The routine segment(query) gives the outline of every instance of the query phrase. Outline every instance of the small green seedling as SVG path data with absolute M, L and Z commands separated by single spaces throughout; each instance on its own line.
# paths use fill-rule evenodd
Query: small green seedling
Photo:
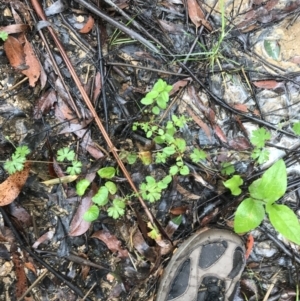
M 166 82 L 161 79 L 159 79 L 154 85 L 151 91 L 147 93 L 145 97 L 141 100 L 141 104 L 148 105 L 157 104 L 152 107 L 152 113 L 156 115 L 158 115 L 159 114 L 161 109 L 166 109 L 168 101 L 169 101 L 169 93 L 172 89 L 172 86 L 167 84 Z
M 260 164 L 262 164 L 268 160 L 269 158 L 269 154 L 270 154 L 268 150 L 264 149 L 266 141 L 267 141 L 271 138 L 271 134 L 263 128 L 260 128 L 252 132 L 252 135 L 250 139 L 251 142 L 255 147 L 251 155 L 251 158 L 255 160 Z
M 9 174 L 13 174 L 18 171 L 22 171 L 24 169 L 24 165 L 26 160 L 26 156 L 30 153 L 30 151 L 28 147 L 24 145 L 25 146 L 20 146 L 16 147 L 15 151 L 12 156 L 11 160 L 7 160 L 4 164 L 4 168 Z
M 170 183 L 172 179 L 170 175 L 169 175 L 165 177 L 160 181 L 156 182 L 156 180 L 151 176 L 147 176 L 146 178 L 146 182 L 144 182 L 140 185 L 140 189 L 142 196 L 145 200 L 147 200 L 152 203 L 160 199 L 162 191 L 167 188 L 168 184 Z
M 152 224 L 149 222 L 148 221 L 147 225 L 151 231 L 146 234 L 151 238 L 155 240 L 159 240 L 161 239 L 161 235 L 159 231 L 156 226 Z
M 264 218 L 266 213 L 268 214 L 270 221 L 274 228 L 285 237 L 295 243 L 300 244 L 300 225 L 297 217 L 291 209 L 285 205 L 274 203 L 278 200 L 285 194 L 287 186 L 287 173 L 285 164 L 283 160 L 279 160 L 264 173 L 262 177 L 253 182 L 249 187 L 249 191 L 250 197 L 242 201 L 236 210 L 234 222 L 234 229 L 236 233 L 243 233 L 258 227 Z
M 70 174 L 71 175 L 77 175 L 81 173 L 82 163 L 79 161 L 75 160 L 75 157 L 76 155 L 74 151 L 67 147 L 65 147 L 60 149 L 59 149 L 57 153 L 57 161 L 62 162 L 66 160 L 71 162 L 71 166 L 68 166 L 66 172 Z
M 198 149 L 196 147 L 190 155 L 190 159 L 191 157 L 192 162 L 196 163 L 200 163 L 199 162 L 206 159 L 207 155 L 203 150 L 200 150 Z
M 221 165 L 222 169 L 221 170 L 221 174 L 224 175 L 230 175 L 234 173 L 235 172 L 235 168 L 233 164 L 229 162 L 223 162 Z
M 75 152 L 69 148 L 68 147 L 64 147 L 64 148 L 59 149 L 57 153 L 57 161 L 62 162 L 65 160 L 69 161 L 73 161 L 75 158 Z
M 1 40 L 6 41 L 8 38 L 8 33 L 4 32 L 5 31 L 0 31 L 0 39 L 3 39 Z
M 232 178 L 224 182 L 223 183 L 226 188 L 230 189 L 232 195 L 236 196 L 240 195 L 242 191 L 241 190 L 239 187 L 240 186 L 243 184 L 243 180 L 240 175 L 234 175 Z
M 292 128 L 295 133 L 295 134 L 300 136 L 300 122 L 295 122 L 297 123 L 294 123 Z
M 93 204 L 84 214 L 83 219 L 87 221 L 91 222 L 97 219 L 100 212 L 100 208 L 106 206 L 110 201 L 110 199 L 114 197 L 111 205 L 107 209 L 108 215 L 115 219 L 116 219 L 125 214 L 125 209 L 126 203 L 124 199 L 121 199 L 114 195 L 116 195 L 118 189 L 115 183 L 111 181 L 106 181 L 104 185 L 99 188 L 97 192 L 92 198 Z M 103 179 L 112 179 L 116 173 L 116 169 L 113 167 L 104 167 L 97 171 L 98 175 Z M 76 191 L 79 196 L 83 196 L 90 183 L 87 179 L 82 179 L 77 183 L 76 187 Z

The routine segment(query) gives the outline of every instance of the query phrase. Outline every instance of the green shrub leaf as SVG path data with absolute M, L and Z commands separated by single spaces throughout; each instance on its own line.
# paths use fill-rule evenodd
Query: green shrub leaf
M 264 48 L 266 52 L 269 56 L 270 57 L 275 60 L 279 60 L 280 52 L 280 46 L 278 42 L 279 41 L 273 40 L 265 40 L 264 43 Z
M 254 200 L 250 198 L 246 198 L 248 199 L 243 200 L 239 206 L 238 207 L 235 213 L 234 224 L 234 231 L 237 233 L 242 233 L 247 232 L 257 227 L 262 221 L 265 215 L 265 212 L 263 204 L 259 201 Z
M 175 175 L 177 174 L 179 170 L 178 166 L 174 165 L 175 166 L 171 166 L 169 170 L 170 175 L 174 176 Z
M 232 178 L 224 182 L 223 183 L 225 187 L 231 190 L 232 195 L 238 196 L 237 195 L 241 194 L 241 189 L 238 187 L 243 184 L 243 179 L 239 176 L 241 175 L 234 175 Z
M 110 181 L 109 181 L 105 183 L 105 187 L 108 189 L 109 193 L 114 195 L 117 191 L 117 187 L 116 184 Z
M 84 194 L 87 188 L 90 184 L 90 183 L 87 179 L 83 179 L 78 182 L 77 181 L 76 187 L 76 191 L 79 196 L 85 195 Z
M 295 133 L 295 134 L 300 135 L 300 122 L 295 122 L 297 123 L 294 123 L 292 128 Z
M 99 210 L 98 206 L 94 205 L 93 205 L 84 213 L 83 218 L 84 220 L 88 222 L 91 222 L 97 219 L 99 215 Z
M 179 171 L 180 174 L 184 176 L 189 174 L 190 171 L 189 170 L 188 166 L 185 165 L 181 167 Z
M 176 152 L 174 146 L 171 146 L 163 148 L 162 152 L 163 150 L 163 154 L 164 153 L 169 156 L 174 154 Z
M 116 172 L 116 169 L 113 167 L 106 167 L 102 168 L 97 172 L 100 177 L 103 178 L 110 179 L 114 177 Z
M 156 115 L 159 115 L 160 111 L 159 107 L 155 106 L 152 108 L 152 113 Z
M 102 186 L 98 191 L 92 198 L 92 201 L 97 204 L 97 205 L 102 206 L 106 205 L 108 202 L 108 196 L 109 192 L 107 188 L 104 186 Z
M 271 205 L 267 206 L 267 212 L 269 216 L 270 221 L 274 228 L 285 237 L 291 241 L 300 245 L 300 227 L 298 219 L 294 212 L 288 207 L 285 205 L 272 204 L 274 205 Z
M 271 138 L 271 134 L 263 128 L 259 128 L 259 129 L 253 131 L 250 139 L 251 143 L 257 147 L 257 148 L 261 148 L 265 146 L 265 142 Z
M 261 178 L 253 182 L 249 187 L 249 191 L 252 198 L 262 200 L 271 204 L 283 196 L 286 190 L 287 186 L 287 176 L 286 167 L 284 161 L 281 159 L 274 164 L 265 172 Z
M 160 92 L 164 91 L 167 87 L 167 83 L 161 79 L 158 79 L 156 83 L 154 85 L 152 89 L 153 90 L 159 92 Z

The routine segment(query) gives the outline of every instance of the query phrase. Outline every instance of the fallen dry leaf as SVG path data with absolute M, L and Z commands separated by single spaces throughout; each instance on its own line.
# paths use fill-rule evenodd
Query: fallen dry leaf
M 227 139 L 226 136 L 222 130 L 218 125 L 214 125 L 214 130 L 216 134 L 222 142 L 227 143 Z
M 137 228 L 132 236 L 132 242 L 135 249 L 143 256 L 148 260 L 151 262 L 156 262 L 158 254 L 154 247 L 150 247 L 145 240 L 142 234 L 138 228 Z
M 95 105 L 97 99 L 100 94 L 102 87 L 101 79 L 101 75 L 100 72 L 97 72 L 95 77 L 94 88 L 92 100 L 92 101 Z
M 4 43 L 4 49 L 11 66 L 17 69 L 22 68 L 20 69 L 24 68 L 25 64 L 25 59 L 23 51 L 23 48 L 19 40 L 14 37 L 10 36 L 9 35 L 7 39 Z
M 85 233 L 89 228 L 92 222 L 88 222 L 83 219 L 84 213 L 90 208 L 93 203 L 91 199 L 95 194 L 97 189 L 96 189 L 95 185 L 92 185 L 92 189 L 88 192 L 86 196 L 82 198 L 81 202 L 71 222 L 69 232 L 69 236 L 79 236 Z
M 16 252 L 13 252 L 12 256 L 12 260 L 14 264 L 15 270 L 16 279 L 17 279 L 15 286 L 16 292 L 16 297 L 19 298 L 20 298 L 27 289 L 28 287 L 27 280 L 24 268 L 24 264 L 20 257 L 21 257 L 20 253 Z
M 45 243 L 44 242 L 52 239 L 54 235 L 54 231 L 51 230 L 45 233 L 37 239 L 33 245 L 32 244 L 32 248 L 36 249 L 41 243 Z
M 188 84 L 193 80 L 190 77 L 183 80 L 180 80 L 173 84 L 172 90 L 169 93 L 170 97 L 171 96 L 177 92 Z
M 253 83 L 256 87 L 266 89 L 275 89 L 283 86 L 283 84 L 284 83 L 273 80 L 262 80 L 260 81 L 254 81 Z
M 36 56 L 31 44 L 26 38 L 24 47 L 25 61 L 26 65 L 30 68 L 26 69 L 21 72 L 29 78 L 29 86 L 34 87 L 36 82 L 39 78 L 41 71 L 40 64 Z
M 83 27 L 79 32 L 82 33 L 89 33 L 92 29 L 94 25 L 94 21 L 95 22 L 93 18 L 90 15 L 87 21 Z
M 22 189 L 28 177 L 30 168 L 29 169 L 30 165 L 29 163 L 25 163 L 24 168 L 23 170 L 15 173 L 9 176 L 4 182 L 0 184 L 0 206 L 4 206 L 9 204 L 13 202 L 17 197 Z
M 209 127 L 208 128 L 207 124 L 202 121 L 201 118 L 200 118 L 195 114 L 194 113 L 191 108 L 187 107 L 187 111 L 189 114 L 193 119 L 202 129 L 205 133 L 209 140 L 212 141 L 211 131 Z
M 13 25 L 9 25 L 1 27 L 0 26 L 0 31 L 3 31 L 7 33 L 8 34 L 13 34 L 23 32 L 27 30 L 29 26 L 25 24 L 11 24 Z
M 100 230 L 98 231 L 97 231 L 90 237 L 95 238 L 96 238 L 102 241 L 106 244 L 110 251 L 114 252 L 113 253 L 117 252 L 119 257 L 127 258 L 129 256 L 127 250 L 121 248 L 121 243 L 117 238 L 116 236 L 111 234 L 108 230 Z
M 176 186 L 177 191 L 185 197 L 185 198 L 193 200 L 197 200 L 201 197 L 200 196 L 192 193 L 187 190 L 180 185 L 178 183 Z
M 205 15 L 201 8 L 197 2 L 196 0 L 187 0 L 188 12 L 190 18 L 193 23 L 196 27 L 197 28 L 203 25 L 210 31 L 212 31 L 212 28 L 208 21 L 205 19 Z
M 37 102 L 34 108 L 33 117 L 34 119 L 38 119 L 42 118 L 43 115 L 49 112 L 52 107 L 53 107 L 57 100 L 57 96 L 55 91 L 52 89 L 50 89 L 42 96 L 40 98 Z

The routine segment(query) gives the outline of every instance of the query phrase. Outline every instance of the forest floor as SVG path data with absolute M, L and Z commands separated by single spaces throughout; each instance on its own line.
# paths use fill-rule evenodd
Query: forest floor
M 0 2 L 0 161 L 0 300 L 52 301 L 99 300 L 155 300 L 160 277 L 177 247 L 195 232 L 205 227 L 226 228 L 236 232 L 244 239 L 247 250 L 247 263 L 235 300 L 299 300 L 300 189 L 300 105 L 300 1 L 259 0 L 243 1 L 215 0 L 116 1 L 78 0 L 70 1 L 4 0 Z

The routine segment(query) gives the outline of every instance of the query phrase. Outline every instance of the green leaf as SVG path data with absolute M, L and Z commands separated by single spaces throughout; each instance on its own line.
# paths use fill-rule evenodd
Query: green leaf
M 166 160 L 168 156 L 165 154 L 161 152 L 157 152 L 159 153 L 156 153 L 155 158 L 155 162 L 159 164 L 160 163 L 166 163 Z
M 257 148 L 261 148 L 265 146 L 265 142 L 271 138 L 271 134 L 263 128 L 259 128 L 259 129 L 253 131 L 250 139 L 251 143 L 257 147 Z
M 253 182 L 249 187 L 249 191 L 252 198 L 262 200 L 271 204 L 283 196 L 286 190 L 287 186 L 287 176 L 286 167 L 284 161 L 281 159 L 274 164 L 265 172 L 261 178 Z
M 241 194 L 241 189 L 238 187 L 241 186 L 243 183 L 243 179 L 239 176 L 241 175 L 234 175 L 232 178 L 224 182 L 223 183 L 225 187 L 231 190 L 232 195 L 236 196 Z
M 176 115 L 172 115 L 172 119 L 175 125 L 180 128 L 184 127 L 186 125 L 187 121 L 185 117 L 186 116 L 182 116 L 178 117 Z
M 270 57 L 275 60 L 279 60 L 280 54 L 280 46 L 278 42 L 279 41 L 273 40 L 265 40 L 264 43 L 264 48 L 266 52 L 269 56 Z
M 271 205 L 267 206 L 267 212 L 269 216 L 271 223 L 275 229 L 285 237 L 291 241 L 299 245 L 300 245 L 300 227 L 298 219 L 294 212 L 288 207 L 285 205 L 272 204 L 274 205 Z
M 159 107 L 158 106 L 154 106 L 152 109 L 152 113 L 156 115 L 159 115 L 160 111 Z
M 169 156 L 174 154 L 176 151 L 174 146 L 169 146 L 167 147 L 166 147 L 162 149 L 163 153 L 164 153 Z
M 80 196 L 84 195 L 85 192 L 87 188 L 90 184 L 90 183 L 87 179 L 83 179 L 78 182 L 77 181 L 76 188 L 76 193 Z
M 161 79 L 158 79 L 156 83 L 154 85 L 152 89 L 153 90 L 159 92 L 160 92 L 164 91 L 167 87 L 167 83 Z
M 251 156 L 252 159 L 256 159 L 259 164 L 262 164 L 266 162 L 269 158 L 270 152 L 268 150 L 264 149 L 255 148 L 252 153 Z
M 177 174 L 179 170 L 178 166 L 174 165 L 175 166 L 171 166 L 169 170 L 169 174 L 173 176 Z
M 97 193 L 92 197 L 92 201 L 97 204 L 97 205 L 102 206 L 106 205 L 108 202 L 108 196 L 109 192 L 107 188 L 105 186 L 101 186 Z
M 171 85 L 167 85 L 167 88 L 166 86 L 165 91 L 169 93 L 173 88 L 173 86 Z
M 184 176 L 189 174 L 189 170 L 188 166 L 185 165 L 181 167 L 179 171 L 180 174 Z
M 75 158 L 75 152 L 69 148 L 68 147 L 64 147 L 64 148 L 59 149 L 57 153 L 57 161 L 62 162 L 66 159 L 66 160 L 71 161 L 73 161 Z
M 140 185 L 140 189 L 142 194 L 142 197 L 146 200 L 150 201 L 151 203 L 156 201 L 160 199 L 161 197 L 161 193 L 162 189 L 159 185 L 160 181 L 158 184 L 156 181 L 153 177 L 149 176 L 147 176 L 146 179 L 146 183 L 144 182 Z
M 83 218 L 84 220 L 88 222 L 91 222 L 97 219 L 99 215 L 99 210 L 98 206 L 94 205 L 93 205 L 84 213 Z
M 235 168 L 233 164 L 229 162 L 225 162 L 221 164 L 222 168 L 221 171 L 222 175 L 230 175 L 234 173 L 235 172 Z
M 26 154 L 27 156 L 30 152 L 29 148 L 25 145 L 21 146 L 18 146 L 15 151 L 15 154 L 19 154 L 22 157 L 26 157 Z
M 169 96 L 168 92 L 164 91 L 160 93 L 159 98 L 166 103 L 169 101 Z
M 206 159 L 207 155 L 203 150 L 200 150 L 198 149 L 196 147 L 190 155 L 190 159 L 191 157 L 192 162 L 197 163 L 202 160 Z
M 119 218 L 119 217 L 124 215 L 125 211 L 124 210 L 125 206 L 125 202 L 122 200 L 118 199 L 114 199 L 113 201 L 113 205 L 110 207 L 109 207 L 107 211 L 109 216 L 115 219 Z
M 4 31 L 0 31 L 0 39 L 3 39 L 1 40 L 6 41 L 8 37 L 8 33 Z
M 295 122 L 297 123 L 294 123 L 292 128 L 295 133 L 295 134 L 300 135 L 300 122 Z
M 71 175 L 76 175 L 81 173 L 81 171 L 82 163 L 79 161 L 73 161 L 72 164 L 72 166 L 69 166 L 66 171 L 68 173 Z
M 179 152 L 183 153 L 186 149 L 186 142 L 185 140 L 180 138 L 176 138 L 174 142 L 174 143 L 177 147 L 179 151 Z
M 168 184 L 172 181 L 172 177 L 170 175 L 166 175 L 168 176 L 165 176 L 162 180 L 163 183 Z
M 171 220 L 175 225 L 179 226 L 182 222 L 182 215 L 180 215 L 176 217 Z
M 261 223 L 264 218 L 265 214 L 265 210 L 263 205 L 261 202 L 254 200 L 250 198 L 246 198 L 248 199 L 243 200 L 239 206 L 238 207 L 235 213 L 234 224 L 234 231 L 237 233 L 242 233 L 247 232 L 257 227 Z
M 152 131 L 148 131 L 146 134 L 147 139 L 148 138 L 152 138 L 151 137 L 153 133 Z
M 129 164 L 134 164 L 135 163 L 137 159 L 137 155 L 134 153 L 129 153 L 127 157 L 127 160 Z
M 12 160 L 9 160 L 4 163 L 4 169 L 10 174 L 14 174 L 15 172 L 23 170 L 26 159 L 25 157 L 21 156 L 18 154 L 14 153 L 12 156 Z
M 165 141 L 165 137 L 163 136 L 157 136 L 153 139 L 155 143 L 159 144 L 163 144 Z
M 110 194 L 114 195 L 117 191 L 117 187 L 116 184 L 110 181 L 107 181 L 105 184 L 105 186 L 108 190 Z
M 116 169 L 113 167 L 106 167 L 102 168 L 97 171 L 98 175 L 102 178 L 110 179 L 114 177 L 116 172 Z
M 167 103 L 161 95 L 160 94 L 156 100 L 158 107 L 162 109 L 166 109 L 167 105 Z

